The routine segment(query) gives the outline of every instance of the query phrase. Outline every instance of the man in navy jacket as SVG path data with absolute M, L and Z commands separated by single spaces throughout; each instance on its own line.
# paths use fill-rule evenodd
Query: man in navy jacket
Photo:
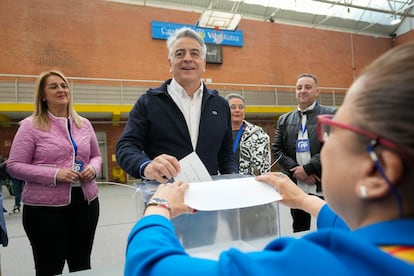
M 203 86 L 202 95 L 201 114 L 199 124 L 197 145 L 194 149 L 187 124 L 182 113 L 166 89 L 173 80 L 166 80 L 159 88 L 150 89 L 138 99 L 130 113 L 128 122 L 117 144 L 117 160 L 120 166 L 130 175 L 136 178 L 156 180 L 161 183 L 165 183 L 172 177 L 176 176 L 176 173 L 166 174 L 148 174 L 147 171 L 152 164 L 161 159 L 166 163 L 172 163 L 175 169 L 176 164 L 170 159 L 179 160 L 195 150 L 211 175 L 234 173 L 235 164 L 232 155 L 232 141 L 230 113 L 228 103 L 220 96 L 216 90 L 210 90 Z M 177 174 L 179 169 L 176 168 Z
M 206 64 L 206 46 L 200 35 L 192 29 L 186 27 L 177 30 L 167 41 L 169 65 L 173 78 L 166 81 L 158 88 L 150 89 L 138 99 L 130 113 L 127 124 L 117 144 L 116 150 L 117 162 L 129 175 L 146 180 L 154 180 L 160 183 L 166 183 L 177 175 L 180 170 L 179 160 L 195 150 L 207 169 L 210 175 L 234 173 L 236 167 L 232 151 L 232 134 L 230 110 L 227 101 L 214 90 L 209 90 L 201 80 Z M 200 212 L 190 219 L 183 216 L 174 221 L 176 232 L 178 236 L 182 235 L 184 246 L 188 248 L 213 243 L 217 227 L 217 214 Z

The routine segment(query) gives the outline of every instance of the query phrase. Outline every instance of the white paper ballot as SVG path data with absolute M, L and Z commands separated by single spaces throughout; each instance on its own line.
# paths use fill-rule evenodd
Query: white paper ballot
M 209 173 L 199 157 L 194 151 L 179 161 L 181 170 L 175 178 L 174 176 L 174 180 L 180 180 L 187 183 L 190 183 L 206 181 L 211 181 L 212 179 Z
M 282 199 L 281 195 L 270 185 L 255 180 L 255 177 L 245 177 L 241 178 L 235 178 L 218 180 L 214 181 L 193 183 L 189 183 L 189 187 L 185 194 L 184 200 L 187 205 L 194 209 L 202 211 L 207 211 L 222 210 L 248 207 L 265 204 L 277 201 Z

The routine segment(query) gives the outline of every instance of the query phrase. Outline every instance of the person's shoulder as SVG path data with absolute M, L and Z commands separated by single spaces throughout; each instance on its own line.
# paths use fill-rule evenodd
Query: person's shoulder
M 84 117 L 80 116 L 79 116 L 81 120 L 81 126 L 79 126 L 85 130 L 83 131 L 95 132 L 92 122 L 88 119 Z
M 228 102 L 217 90 L 213 89 L 209 89 L 206 87 L 204 87 L 203 92 L 203 101 L 205 101 L 210 105 L 217 105 L 227 107 L 229 108 Z
M 25 123 L 32 123 L 34 119 L 34 117 L 32 116 L 28 116 L 24 118 L 20 121 L 20 124 Z
M 253 131 L 257 136 L 262 137 L 268 137 L 270 140 L 270 138 L 267 132 L 261 127 L 257 125 L 253 125 Z
M 224 97 L 220 95 L 218 91 L 214 89 L 208 89 L 208 90 L 210 94 L 215 96 L 219 96 L 225 100 L 227 101 Z
M 337 110 L 336 109 L 336 108 L 332 106 L 320 105 L 319 106 L 320 112 L 318 113 L 323 114 L 335 114 Z
M 227 104 L 227 100 L 222 96 L 218 90 L 209 88 L 203 81 L 202 90 L 203 88 L 203 96 L 213 96 L 218 98 L 222 98 Z
M 204 93 L 205 93 L 209 96 L 211 96 L 219 98 L 227 102 L 227 101 L 224 97 L 220 95 L 219 91 L 218 91 L 215 89 L 210 89 L 205 86 L 204 87 Z
M 281 116 L 287 117 L 295 114 L 298 113 L 298 110 L 296 106 L 295 108 L 288 112 L 282 114 Z
M 264 129 L 260 126 L 249 122 L 245 120 L 244 121 L 244 122 L 246 126 L 246 128 L 249 128 L 255 131 L 260 132 L 264 132 Z
M 279 120 L 285 120 L 290 117 L 294 115 L 294 114 L 298 112 L 297 111 L 296 109 L 285 113 L 281 115 L 280 114 Z
M 81 119 L 82 124 L 91 125 L 92 125 L 90 121 L 90 120 L 85 117 L 79 115 L 80 121 Z
M 165 80 L 160 86 L 156 87 L 149 88 L 142 96 L 148 95 L 149 96 L 162 94 L 166 94 L 167 92 L 167 86 L 171 83 L 172 79 L 167 79 L 169 80 Z
M 19 124 L 20 127 L 33 127 L 33 120 L 34 120 L 33 116 L 29 116 L 25 118 L 20 121 Z
M 166 93 L 166 91 L 161 90 L 160 87 L 155 87 L 157 88 L 149 88 L 145 93 L 141 95 L 141 99 L 143 96 L 144 98 L 148 96 L 152 96 Z

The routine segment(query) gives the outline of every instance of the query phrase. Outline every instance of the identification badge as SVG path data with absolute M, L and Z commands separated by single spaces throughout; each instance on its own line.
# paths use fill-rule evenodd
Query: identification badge
M 309 152 L 310 150 L 309 143 L 309 139 L 298 139 L 296 142 L 296 152 Z
M 83 162 L 80 160 L 78 160 L 76 159 L 73 166 L 73 169 L 78 172 L 82 172 L 84 168 L 84 162 Z

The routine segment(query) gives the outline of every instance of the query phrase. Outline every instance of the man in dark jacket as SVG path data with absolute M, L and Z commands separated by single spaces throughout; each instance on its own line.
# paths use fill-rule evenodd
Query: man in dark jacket
M 272 147 L 275 160 L 278 160 L 278 164 L 282 172 L 286 174 L 302 188 L 307 193 L 323 197 L 322 189 L 320 181 L 321 171 L 320 152 L 322 145 L 317 136 L 317 116 L 321 114 L 335 114 L 336 108 L 321 105 L 316 101 L 319 91 L 317 83 L 317 78 L 311 74 L 305 73 L 298 76 L 296 87 L 296 97 L 298 104 L 298 109 L 285 114 L 278 119 L 275 135 Z M 296 232 L 308 230 L 310 229 L 311 218 L 309 214 L 299 209 L 291 209 L 293 221 L 293 231 Z
M 169 65 L 173 78 L 166 81 L 158 88 L 150 89 L 138 99 L 130 113 L 127 124 L 117 144 L 116 153 L 118 163 L 129 175 L 146 180 L 154 180 L 160 183 L 165 183 L 176 176 L 180 170 L 179 160 L 195 150 L 198 155 L 211 175 L 234 173 L 235 163 L 232 151 L 232 133 L 230 111 L 227 101 L 219 95 L 217 91 L 208 89 L 201 80 L 201 75 L 205 71 L 206 61 L 206 46 L 200 35 L 191 28 L 183 28 L 176 31 L 167 41 Z M 202 223 L 187 225 L 184 216 L 174 219 L 177 234 L 180 235 L 180 231 L 184 232 L 183 237 L 184 246 L 189 247 L 198 246 L 202 238 L 207 243 L 213 243 L 217 225 L 217 216 L 200 212 L 196 216 L 202 219 Z

